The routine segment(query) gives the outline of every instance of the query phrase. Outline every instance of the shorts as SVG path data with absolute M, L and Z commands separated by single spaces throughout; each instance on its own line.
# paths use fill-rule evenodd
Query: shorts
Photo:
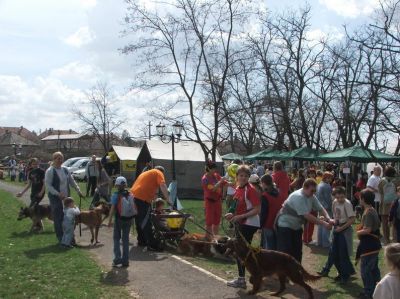
M 209 200 L 206 200 L 205 205 L 205 221 L 207 226 L 215 225 L 219 225 L 221 221 L 222 211 L 222 201 L 220 200 L 213 202 Z

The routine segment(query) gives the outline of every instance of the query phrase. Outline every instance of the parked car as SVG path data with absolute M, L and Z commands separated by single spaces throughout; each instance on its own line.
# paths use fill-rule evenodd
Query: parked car
M 83 169 L 84 171 L 87 164 L 90 160 L 89 158 L 84 158 L 75 162 L 72 166 L 66 168 L 72 173 L 77 170 L 79 169 Z
M 62 166 L 66 167 L 70 167 L 76 162 L 79 160 L 87 158 L 88 157 L 72 157 L 74 158 L 70 158 L 64 161 L 62 165 Z
M 86 175 L 86 171 L 84 167 L 83 169 L 79 169 L 73 172 L 72 173 L 73 178 L 78 181 L 86 181 L 87 179 Z

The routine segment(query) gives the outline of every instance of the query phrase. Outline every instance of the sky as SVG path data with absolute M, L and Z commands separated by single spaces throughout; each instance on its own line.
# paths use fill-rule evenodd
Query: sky
M 0 0 L 0 126 L 23 126 L 37 132 L 50 128 L 80 130 L 80 125 L 71 112 L 74 106 L 80 108 L 85 97 L 85 93 L 99 81 L 108 83 L 118 100 L 119 106 L 125 111 L 127 120 L 120 129 L 127 129 L 133 137 L 147 120 L 146 109 L 156 95 L 151 92 L 139 93 L 130 88 L 134 75 L 134 57 L 121 54 L 118 49 L 127 44 L 129 37 L 123 37 L 121 33 L 126 12 L 126 2 L 118 0 Z M 339 39 L 343 37 L 343 25 L 357 26 L 365 22 L 379 4 L 378 0 L 309 0 L 312 16 L 311 36 L 318 37 L 329 34 Z M 281 12 L 290 7 L 300 6 L 306 2 L 299 0 L 264 0 L 265 7 L 273 12 Z

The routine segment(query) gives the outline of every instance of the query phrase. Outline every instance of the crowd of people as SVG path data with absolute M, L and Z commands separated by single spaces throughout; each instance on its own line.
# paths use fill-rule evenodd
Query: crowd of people
M 287 253 L 301 263 L 303 244 L 311 244 L 329 249 L 328 257 L 324 266 L 318 273 L 322 276 L 327 276 L 334 265 L 339 275 L 334 279 L 344 285 L 356 271 L 351 260 L 353 253 L 353 228 L 358 210 L 362 213 L 360 224 L 356 228 L 356 235 L 359 240 L 355 257 L 359 265 L 364 288 L 359 298 L 394 298 L 400 289 L 400 225 L 400 182 L 397 178 L 395 167 L 389 166 L 385 167 L 383 178 L 379 166 L 375 167 L 371 176 L 361 173 L 354 187 L 354 199 L 347 199 L 349 193 L 333 169 L 327 168 L 323 170 L 311 165 L 307 168 L 292 171 L 290 175 L 285 171 L 284 164 L 278 161 L 271 165 L 250 166 L 235 160 L 227 167 L 225 176 L 220 176 L 216 162 L 208 161 L 201 181 L 204 197 L 206 239 L 212 240 L 218 234 L 222 218 L 237 225 L 237 234 L 251 244 L 256 233 L 260 232 L 260 247 Z M 102 197 L 112 205 L 108 225 L 113 227 L 114 253 L 113 266 L 129 267 L 129 232 L 134 220 L 137 232 L 138 246 L 144 246 L 149 250 L 160 250 L 153 234 L 150 218 L 152 203 L 156 201 L 156 212 L 163 208 L 166 201 L 172 206 L 165 180 L 163 166 L 148 167 L 137 178 L 130 189 L 124 176 L 115 179 L 116 191 L 110 196 L 110 178 L 94 155 L 87 168 L 90 187 L 87 191 L 87 196 L 92 196 L 91 209 Z M 16 196 L 21 196 L 30 189 L 31 208 L 37 206 L 47 192 L 53 216 L 55 233 L 59 244 L 69 248 L 75 246 L 74 229 L 74 219 L 80 212 L 70 195 L 70 188 L 74 188 L 80 197 L 83 193 L 66 167 L 61 166 L 64 160 L 62 152 L 55 152 L 50 168 L 45 171 L 39 168 L 38 160 L 34 158 L 29 161 L 26 176 L 29 184 Z M 228 286 L 246 289 L 245 269 L 242 263 L 237 260 L 238 278 L 228 282 Z M 387 245 L 385 254 L 387 263 L 391 271 L 381 280 L 378 258 L 382 245 Z M 227 213 L 223 215 L 223 199 L 226 199 Z M 315 224 L 318 226 L 316 240 L 313 240 Z M 160 192 L 164 198 L 155 200 Z
M 251 244 L 255 233 L 260 229 L 261 235 L 261 247 L 270 250 L 276 250 L 289 254 L 301 263 L 303 244 L 311 244 L 329 249 L 328 257 L 325 265 L 318 273 L 323 276 L 328 276 L 330 269 L 335 266 L 339 274 L 334 280 L 345 285 L 356 272 L 351 259 L 353 252 L 353 226 L 356 216 L 356 210 L 362 211 L 362 218 L 356 230 L 356 234 L 359 240 L 355 258 L 360 265 L 360 272 L 364 287 L 359 298 L 395 298 L 400 290 L 399 262 L 400 258 L 400 212 L 399 207 L 400 183 L 396 178 L 396 169 L 390 165 L 385 168 L 384 175 L 381 179 L 381 168 L 376 165 L 370 178 L 362 172 L 354 189 L 354 199 L 347 199 L 349 193 L 344 182 L 332 168 L 322 170 L 311 164 L 307 169 L 292 170 L 291 176 L 287 174 L 282 163 L 278 161 L 271 165 L 246 165 L 240 161 L 234 161 L 226 168 L 226 176 L 222 177 L 218 172 L 216 163 L 209 161 L 206 165 L 206 170 L 202 180 L 204 193 L 206 225 L 210 238 L 218 233 L 221 218 L 237 223 L 238 231 L 237 236 L 243 238 Z M 382 245 L 387 245 L 386 258 L 392 270 L 379 284 L 381 278 L 378 263 L 378 258 Z M 238 259 L 238 278 L 228 282 L 228 286 L 246 289 L 245 270 L 242 264 Z M 228 213 L 222 216 L 222 200 L 226 197 Z M 315 240 L 313 240 L 315 225 L 319 225 Z M 390 240 L 390 230 L 393 230 L 393 240 Z M 391 284 L 390 290 L 381 290 Z M 383 236 L 379 233 L 382 227 Z M 232 195 L 230 188 L 235 190 Z

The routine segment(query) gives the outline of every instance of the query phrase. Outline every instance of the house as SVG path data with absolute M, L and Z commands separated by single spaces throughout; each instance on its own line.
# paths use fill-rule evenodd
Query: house
M 191 141 L 183 141 L 174 144 L 175 150 L 175 161 L 176 177 L 178 184 L 178 198 L 195 198 L 200 199 L 203 197 L 203 193 L 201 185 L 201 179 L 204 174 L 205 168 L 205 156 L 200 145 L 198 143 Z M 145 165 L 146 162 L 152 161 L 154 166 L 159 165 L 163 166 L 165 169 L 165 178 L 168 186 L 172 179 L 172 143 L 165 143 L 160 140 L 147 140 L 143 146 L 137 159 L 137 175 L 140 174 Z M 223 162 L 218 152 L 217 153 L 216 161 L 220 171 L 223 169 Z
M 14 155 L 22 157 L 26 157 L 29 156 L 39 148 L 38 144 L 23 136 L 14 132 L 15 131 L 6 129 L 4 133 L 0 135 L 0 156 L 9 156 Z

